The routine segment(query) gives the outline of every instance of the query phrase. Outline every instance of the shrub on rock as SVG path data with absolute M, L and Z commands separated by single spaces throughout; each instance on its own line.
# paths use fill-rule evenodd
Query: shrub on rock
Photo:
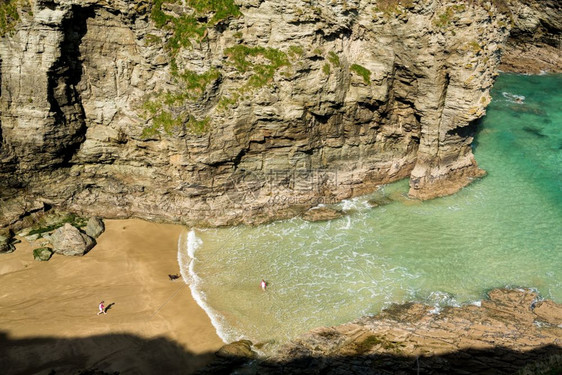
M 47 247 L 42 247 L 33 250 L 33 256 L 35 260 L 40 261 L 48 261 L 51 257 L 53 253 L 52 249 L 51 249 Z

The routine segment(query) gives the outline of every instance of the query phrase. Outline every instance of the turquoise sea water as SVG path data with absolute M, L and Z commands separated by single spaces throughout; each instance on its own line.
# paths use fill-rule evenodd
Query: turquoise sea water
M 310 223 L 296 219 L 255 227 L 237 227 L 218 229 L 193 229 L 180 238 L 178 258 L 183 274 L 197 300 L 208 312 L 220 336 L 227 342 L 246 337 L 255 342 L 265 341 L 279 343 L 317 326 L 341 324 L 367 314 L 374 314 L 390 304 L 408 301 L 421 301 L 434 305 L 436 314 L 440 306 L 476 303 L 492 288 L 507 286 L 537 288 L 542 297 L 562 301 L 562 76 L 538 76 L 500 75 L 492 91 L 493 100 L 482 123 L 475 144 L 475 156 L 480 166 L 488 171 L 487 176 L 452 196 L 421 202 L 407 200 L 408 181 L 403 181 L 382 187 L 372 195 L 347 201 L 340 205 L 351 214 L 338 220 L 320 223 Z M 390 197 L 391 203 L 371 209 L 368 199 Z M 263 277 L 269 284 L 267 292 L 260 291 L 259 282 Z

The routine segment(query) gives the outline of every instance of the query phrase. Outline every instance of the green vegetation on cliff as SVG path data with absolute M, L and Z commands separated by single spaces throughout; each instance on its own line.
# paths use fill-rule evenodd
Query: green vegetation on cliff
M 44 223 L 43 221 L 33 224 L 32 228 L 27 235 L 33 235 L 38 234 L 40 235 L 44 233 L 50 232 L 58 228 L 63 226 L 64 224 L 69 223 L 74 226 L 78 228 L 84 227 L 87 223 L 87 219 L 76 215 L 77 214 L 69 213 L 52 222 Z
M 200 99 L 209 85 L 220 78 L 220 74 L 215 68 L 201 74 L 188 70 L 181 71 L 176 60 L 179 51 L 183 48 L 193 48 L 193 42 L 199 42 L 206 38 L 209 28 L 231 17 L 239 17 L 241 13 L 237 5 L 231 0 L 152 0 L 152 6 L 150 16 L 156 27 L 170 31 L 170 36 L 163 41 L 159 37 L 152 34 L 146 34 L 146 44 L 154 44 L 163 43 L 170 57 L 170 69 L 180 88 L 176 90 L 153 94 L 143 103 L 142 110 L 145 118 L 152 121 L 151 125 L 143 130 L 142 136 L 146 138 L 164 133 L 169 134 L 182 129 L 192 134 L 202 134 L 208 131 L 210 126 L 210 118 L 197 119 L 189 110 L 193 103 Z
M 225 50 L 225 53 L 231 63 L 239 72 L 244 73 L 251 71 L 253 74 L 248 81 L 246 88 L 259 88 L 271 81 L 276 71 L 283 66 L 289 66 L 290 64 L 286 54 L 278 49 L 259 47 L 249 47 L 245 45 L 236 45 Z M 257 62 L 260 57 L 269 61 L 269 63 L 263 63 Z M 255 59 L 248 59 L 250 58 L 257 58 Z
M 382 11 L 385 15 L 396 14 L 402 14 L 402 8 L 411 8 L 413 5 L 413 0 L 377 0 L 376 3 L 375 11 Z
M 176 5 L 181 6 L 182 1 L 178 0 L 153 0 L 151 12 L 151 19 L 158 28 L 165 28 L 172 31 L 172 36 L 166 41 L 166 46 L 174 56 L 180 48 L 191 47 L 193 39 L 200 41 L 206 37 L 207 29 L 230 17 L 237 17 L 241 15 L 238 7 L 233 0 L 187 0 L 183 3 L 191 8 L 192 12 L 178 15 L 174 12 L 166 11 L 168 7 Z
M 144 114 L 147 119 L 152 119 L 152 125 L 143 130 L 142 136 L 146 138 L 162 133 L 171 134 L 176 130 L 183 129 L 193 134 L 201 134 L 206 132 L 209 128 L 209 118 L 205 118 L 201 120 L 196 119 L 189 111 L 189 104 L 194 102 L 201 98 L 208 86 L 215 81 L 220 78 L 220 74 L 215 68 L 201 74 L 188 70 L 176 74 L 181 89 L 173 92 L 170 91 L 153 94 L 143 105 L 143 110 Z
M 153 96 L 143 104 L 143 111 L 146 118 L 152 120 L 152 124 L 143 130 L 142 137 L 146 138 L 164 133 L 169 135 L 178 130 L 184 130 L 192 134 L 204 134 L 209 128 L 210 119 L 206 117 L 202 120 L 199 120 L 192 115 L 189 110 L 187 104 L 199 98 L 203 93 L 209 82 L 214 79 L 218 78 L 218 74 L 215 70 L 199 75 L 193 72 L 186 72 L 182 74 L 189 76 L 185 80 L 186 85 L 184 91 L 159 93 Z
M 330 51 L 328 55 L 328 59 L 333 66 L 336 67 L 340 67 L 341 64 L 339 56 L 334 52 L 332 51 Z
M 370 81 L 371 71 L 364 67 L 360 65 L 356 64 L 352 64 L 350 68 L 351 71 L 354 72 L 363 78 L 363 79 L 366 85 L 370 84 Z
M 240 73 L 252 73 L 246 83 L 240 89 L 240 93 L 235 93 L 228 97 L 224 95 L 221 99 L 219 104 L 220 108 L 225 109 L 232 105 L 236 104 L 241 97 L 242 94 L 264 87 L 272 81 L 276 72 L 281 68 L 285 66 L 292 66 L 286 53 L 278 49 L 261 47 L 251 47 L 244 45 L 236 45 L 225 50 L 225 53 L 231 65 Z M 289 54 L 296 56 L 302 53 L 302 48 L 296 46 L 289 50 Z
M 19 0 L 0 0 L 0 37 L 12 31 L 20 18 L 17 10 L 18 6 Z

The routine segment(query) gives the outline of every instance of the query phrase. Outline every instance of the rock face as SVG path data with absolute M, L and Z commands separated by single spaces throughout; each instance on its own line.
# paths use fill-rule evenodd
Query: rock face
M 489 292 L 489 299 L 481 302 L 481 306 L 472 305 L 445 308 L 438 314 L 431 313 L 433 307 L 414 303 L 394 306 L 377 316 L 362 318 L 354 322 L 335 327 L 326 327 L 313 330 L 280 349 L 277 353 L 261 360 L 258 364 L 244 369 L 245 374 L 466 374 L 514 374 L 521 370 L 527 370 L 520 373 L 558 373 L 562 368 L 562 325 L 562 307 L 550 301 L 537 301 L 537 294 L 528 290 L 514 290 L 498 289 Z
M 95 241 L 87 235 L 81 232 L 76 228 L 70 224 L 67 223 L 62 227 L 55 230 L 51 236 L 50 239 L 53 246 L 53 251 L 58 254 L 70 256 L 82 256 L 95 246 Z
M 497 6 L 483 2 L 354 0 L 327 2 L 255 0 L 249 1 L 223 0 L 211 3 L 184 1 L 9 0 L 19 4 L 19 21 L 0 43 L 1 78 L 0 121 L 0 206 L 13 208 L 0 211 L 0 226 L 25 213 L 25 206 L 18 201 L 25 192 L 27 202 L 63 208 L 89 216 L 118 217 L 132 216 L 202 225 L 252 223 L 292 216 L 320 203 L 329 203 L 372 191 L 377 185 L 410 177 L 410 196 L 425 199 L 455 192 L 483 173 L 477 166 L 471 150 L 474 121 L 485 113 L 504 41 L 508 35 L 509 19 Z
M 527 0 L 515 2 L 510 5 L 512 16 L 513 27 L 502 58 L 501 70 L 512 72 L 537 74 L 543 72 L 562 72 L 562 4 L 556 0 L 546 0 L 540 1 Z

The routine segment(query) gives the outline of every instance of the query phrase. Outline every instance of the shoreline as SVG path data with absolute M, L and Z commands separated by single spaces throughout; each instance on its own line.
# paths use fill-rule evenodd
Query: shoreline
M 181 278 L 172 282 L 167 275 L 179 273 L 177 254 L 178 236 L 187 229 L 179 225 L 151 223 L 137 219 L 122 220 L 105 220 L 106 230 L 98 239 L 98 244 L 82 258 L 56 255 L 48 262 L 33 261 L 32 251 L 38 244 L 33 245 L 24 240 L 16 246 L 16 251 L 10 254 L 3 254 L 0 263 L 0 274 L 2 285 L 0 341 L 7 341 L 12 368 L 8 367 L 14 373 L 29 371 L 32 364 L 23 360 L 26 354 L 16 348 L 27 342 L 27 353 L 46 349 L 45 342 L 35 343 L 39 339 L 58 343 L 44 360 L 51 363 L 57 374 L 91 368 L 108 371 L 154 374 L 145 363 L 148 357 L 138 351 L 156 340 L 164 341 L 167 345 L 159 345 L 160 356 L 180 356 L 182 372 L 191 372 L 203 367 L 214 359 L 214 354 L 223 344 L 209 318 L 193 298 L 187 284 Z M 109 309 L 106 315 L 97 316 L 100 299 Z M 76 362 L 76 342 L 80 343 L 82 359 Z M 131 345 L 131 341 L 144 345 Z M 72 356 L 72 365 L 67 364 Z

